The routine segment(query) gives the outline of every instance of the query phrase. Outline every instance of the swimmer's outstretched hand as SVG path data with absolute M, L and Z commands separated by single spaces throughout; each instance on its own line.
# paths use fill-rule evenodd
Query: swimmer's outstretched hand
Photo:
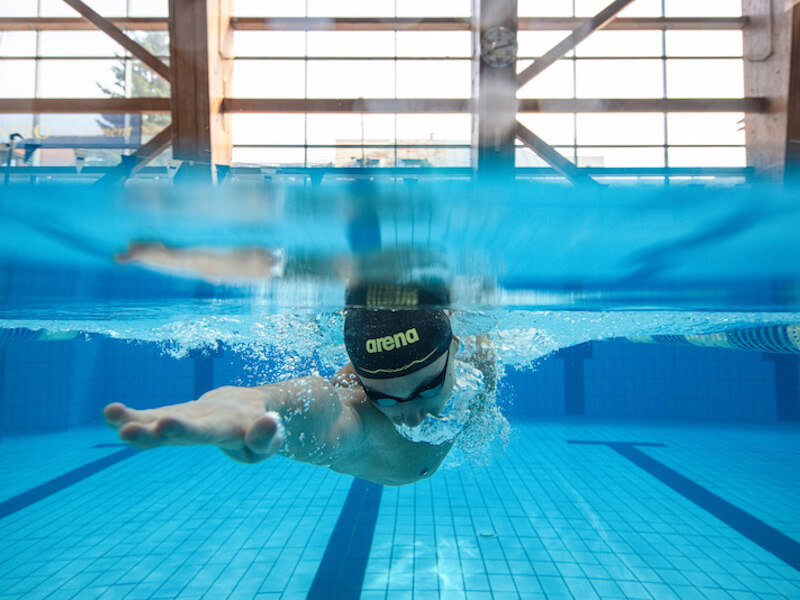
M 146 410 L 131 409 L 120 403 L 113 403 L 106 406 L 103 412 L 108 425 L 117 431 L 122 440 L 136 447 L 143 449 L 174 445 L 215 445 L 231 458 L 244 463 L 254 463 L 268 458 L 279 452 L 285 441 L 285 433 L 279 414 L 272 412 L 265 413 L 264 396 L 259 390 L 233 387 L 224 387 L 210 391 L 195 401 Z

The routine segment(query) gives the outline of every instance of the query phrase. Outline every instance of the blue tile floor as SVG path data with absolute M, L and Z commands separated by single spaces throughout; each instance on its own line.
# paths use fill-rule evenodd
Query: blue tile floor
M 100 428 L 0 440 L 0 557 L 0 600 L 69 599 L 181 600 L 341 598 L 486 599 L 526 598 L 757 599 L 800 599 L 800 555 L 800 425 L 720 425 L 553 419 L 514 424 L 515 436 L 508 450 L 488 467 L 462 467 L 442 471 L 420 484 L 398 488 L 354 487 L 354 479 L 279 458 L 253 466 L 235 464 L 212 448 L 166 449 L 127 455 L 110 464 L 98 460 L 120 452 L 120 447 L 95 447 L 115 441 L 111 432 Z M 676 480 L 690 483 L 717 502 L 711 509 L 606 444 L 575 444 L 568 441 L 638 442 L 664 445 L 635 447 Z M 13 500 L 35 488 L 46 492 L 21 505 Z M 733 527 L 745 512 L 752 527 L 743 534 Z M 360 525 L 341 514 L 344 506 L 360 512 Z M 719 505 L 734 506 L 740 511 L 726 517 Z M 316 573 L 336 574 L 337 581 L 321 580 Z M 62 477 L 86 465 L 80 478 Z

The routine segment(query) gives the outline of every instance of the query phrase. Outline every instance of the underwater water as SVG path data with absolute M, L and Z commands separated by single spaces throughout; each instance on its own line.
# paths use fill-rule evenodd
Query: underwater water
M 765 187 L 579 190 L 525 183 L 418 182 L 255 186 L 244 182 L 215 188 L 140 186 L 113 193 L 84 186 L 8 188 L 0 208 L 0 599 L 60 598 L 795 598 L 800 596 L 800 442 L 797 355 L 766 352 L 757 345 L 730 350 L 735 331 L 779 332 L 790 351 L 800 316 L 800 208 L 791 189 Z M 127 447 L 102 423 L 101 407 L 116 400 L 140 409 L 187 401 L 221 385 L 257 385 L 313 373 L 329 376 L 347 362 L 342 336 L 344 291 L 353 280 L 449 288 L 453 331 L 459 337 L 489 336 L 502 377 L 492 401 L 435 475 L 411 486 L 385 487 L 278 457 L 256 465 L 235 464 L 213 448 L 164 448 L 144 453 Z M 681 342 L 683 346 L 636 343 L 627 339 Z

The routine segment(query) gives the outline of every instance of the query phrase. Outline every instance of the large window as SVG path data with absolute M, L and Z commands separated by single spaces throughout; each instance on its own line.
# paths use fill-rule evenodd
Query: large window
M 232 118 L 233 161 L 241 165 L 309 167 L 414 166 L 471 167 L 472 118 L 467 109 L 472 92 L 473 41 L 470 26 L 471 0 L 235 0 L 233 16 L 283 20 L 280 27 L 237 28 L 234 33 L 232 98 L 282 99 L 309 102 L 334 99 L 364 99 L 364 112 L 289 112 L 235 113 Z M 742 30 L 733 26 L 728 30 L 625 30 L 613 27 L 596 32 L 518 91 L 519 100 L 688 99 L 743 98 Z M 702 112 L 571 112 L 567 103 L 561 112 L 520 112 L 519 121 L 577 165 L 595 169 L 725 168 L 745 167 L 744 113 L 709 110 Z M 169 96 L 169 85 L 99 30 L 34 30 L 0 32 L 0 98 L 88 98 Z M 0 114 L 0 142 L 13 132 L 51 141 L 34 156 L 34 164 L 68 164 L 75 159 L 68 147 L 83 135 L 89 141 L 86 164 L 114 165 L 122 154 L 150 139 L 169 123 L 168 113 L 137 115 L 92 115 Z M 570 34 L 570 26 L 604 8 L 611 0 L 519 0 L 519 72 Z M 156 17 L 161 26 L 127 33 L 167 64 L 170 58 L 166 24 L 168 0 L 95 0 L 86 2 L 105 17 Z M 634 0 L 620 17 L 736 17 L 742 14 L 739 0 Z M 74 17 L 78 14 L 60 0 L 33 0 L 0 4 L 0 17 Z M 451 101 L 449 112 L 389 112 L 368 102 L 407 99 Z M 411 26 L 368 25 L 367 19 L 422 19 L 434 17 L 444 20 L 440 29 L 416 30 Z M 544 160 L 518 142 L 515 163 L 520 167 L 546 167 Z M 363 18 L 361 26 L 332 27 L 336 18 Z M 560 19 L 564 27 L 541 26 L 535 19 Z
M 744 97 L 742 34 L 741 30 L 669 30 L 607 30 L 595 32 L 565 57 L 519 90 L 519 98 L 571 98 L 575 99 L 646 98 L 740 98 Z M 585 167 L 742 167 L 746 165 L 743 113 L 605 113 L 521 114 L 520 121 L 573 162 Z M 620 13 L 620 17 L 734 17 L 742 15 L 739 0 L 716 0 L 712 3 L 681 0 L 636 0 Z M 579 17 L 593 15 L 609 3 L 605 0 L 555 0 L 547 2 L 519 0 L 520 17 Z M 570 31 L 520 31 L 518 71 L 522 70 L 567 35 Z M 545 161 L 519 143 L 517 153 L 517 166 L 543 166 Z
M 48 30 L 0 31 L 0 98 L 32 98 L 55 99 L 134 97 L 170 97 L 169 84 L 138 60 L 103 32 L 96 30 Z M 76 165 L 77 156 L 83 166 L 110 166 L 118 164 L 122 154 L 131 152 L 153 137 L 171 121 L 169 115 L 164 113 L 108 114 L 0 114 L 0 142 L 15 132 L 42 145 L 32 156 L 28 164 L 53 167 Z M 168 0 L 97 0 L 86 3 L 105 17 L 166 17 Z M 61 0 L 40 0 L 27 2 L 5 2 L 0 5 L 0 17 L 75 17 L 79 15 Z M 169 39 L 166 30 L 126 30 L 127 34 L 165 63 L 169 64 Z M 159 160 L 164 161 L 170 156 L 168 150 Z

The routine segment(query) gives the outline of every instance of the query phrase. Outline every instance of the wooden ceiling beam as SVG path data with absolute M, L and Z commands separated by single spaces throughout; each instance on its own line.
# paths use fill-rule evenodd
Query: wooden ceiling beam
M 234 17 L 231 21 L 231 28 L 240 31 L 276 30 L 287 31 L 323 30 L 410 31 L 471 31 L 470 20 L 466 18 L 438 19 L 369 19 L 347 18 L 325 19 Z M 743 30 L 749 23 L 749 17 L 716 18 L 692 17 L 617 18 L 606 26 L 606 30 Z M 57 30 L 91 30 L 95 27 L 82 18 L 42 17 L 35 18 L 21 17 L 0 17 L 0 31 Z M 573 30 L 586 19 L 567 17 L 520 17 L 518 23 L 519 31 Z M 164 31 L 168 30 L 168 19 L 164 17 L 137 18 L 133 17 L 107 17 L 108 22 L 123 30 Z
M 793 5 L 787 9 L 788 16 L 791 20 L 791 46 L 789 56 L 789 79 L 787 109 L 787 125 L 785 171 L 784 180 L 795 185 L 800 185 L 800 4 L 796 0 Z
M 0 114 L 36 114 L 71 113 L 75 114 L 90 113 L 170 113 L 170 99 L 157 97 L 143 97 L 139 98 L 8 98 L 0 99 Z
M 68 5 L 99 29 L 105 33 L 142 62 L 168 82 L 171 81 L 171 73 L 169 67 L 143 47 L 128 36 L 107 19 L 98 14 L 81 0 L 62 0 Z
M 281 99 L 255 98 L 224 98 L 222 111 L 232 113 L 271 113 L 275 112 L 306 113 L 460 113 L 472 112 L 472 102 L 468 99 Z M 767 111 L 766 98 L 752 97 L 748 98 L 650 99 L 519 99 L 516 112 L 570 113 L 625 112 L 740 112 L 757 113 Z
M 569 35 L 517 75 L 517 88 L 522 87 L 571 51 L 594 32 L 603 28 L 616 18 L 617 14 L 634 0 L 615 0 L 593 17 L 584 21 L 573 30 Z
M 573 163 L 563 156 L 554 148 L 519 122 L 516 122 L 516 137 L 526 146 L 548 163 L 557 172 L 566 178 L 575 185 L 587 187 L 599 187 L 598 183 Z
M 396 113 L 471 113 L 471 101 L 467 99 L 282 99 L 257 98 L 224 98 L 221 103 L 221 113 L 374 113 L 379 114 Z M 653 112 L 730 112 L 765 113 L 768 106 L 767 99 L 759 97 L 741 98 L 661 99 L 523 99 L 518 101 L 517 113 L 539 112 L 544 113 Z M 170 113 L 170 98 L 147 97 L 142 98 L 12 98 L 0 99 L 0 114 L 67 113 Z
M 62 31 L 73 30 L 92 30 L 96 27 L 83 18 L 40 17 L 36 18 L 4 17 L 0 19 L 0 31 L 20 31 L 37 30 L 41 31 L 50 30 Z M 167 19 L 158 17 L 152 18 L 120 18 L 110 17 L 106 19 L 115 26 L 121 29 L 134 30 L 156 30 L 167 31 Z
M 203 177 L 213 177 L 213 164 L 230 164 L 232 148 L 230 116 L 223 111 L 223 97 L 231 89 L 232 69 L 232 31 L 229 26 L 233 0 L 169 0 L 170 61 L 174 74 L 171 99 L 173 135 L 173 155 L 176 159 L 194 162 L 204 170 Z

